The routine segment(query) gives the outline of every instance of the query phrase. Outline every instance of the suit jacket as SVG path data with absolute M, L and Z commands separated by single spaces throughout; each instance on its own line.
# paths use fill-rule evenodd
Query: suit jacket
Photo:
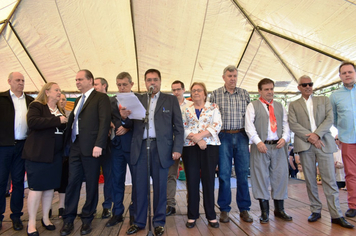
M 55 137 L 56 127 L 61 126 L 60 117 L 52 115 L 47 105 L 43 105 L 42 103 L 38 102 L 32 102 L 29 107 L 27 117 L 27 121 L 29 129 L 29 134 L 25 143 L 23 151 L 22 158 L 32 161 L 41 162 L 45 162 L 49 163 L 53 162 L 55 145 Z
M 177 152 L 182 153 L 184 138 L 184 131 L 181 112 L 177 98 L 172 95 L 165 94 L 161 92 L 157 101 L 154 117 L 156 136 L 157 147 L 162 168 L 168 168 L 175 162 L 172 158 L 172 153 Z M 135 165 L 139 159 L 143 138 L 143 134 L 145 130 L 145 123 L 141 120 L 133 120 L 133 136 L 131 144 L 131 151 L 130 155 L 131 165 Z M 148 97 L 146 93 L 142 95 L 136 95 L 143 105 L 147 110 Z
M 312 144 L 307 141 L 308 137 L 307 138 L 306 134 L 312 133 L 310 124 L 310 120 L 308 112 L 304 99 L 301 96 L 301 98 L 291 103 L 289 107 L 289 113 L 288 117 L 290 128 L 295 134 L 294 139 L 294 152 L 296 153 L 308 150 Z M 331 134 L 330 129 L 333 123 L 333 115 L 332 108 L 330 103 L 329 98 L 321 96 L 318 97 L 314 96 L 312 97 L 313 105 L 313 112 L 315 121 L 317 128 L 314 132 L 316 134 L 320 137 L 321 141 L 325 144 L 325 147 L 322 147 L 322 151 L 326 153 L 332 153 L 336 151 L 336 145 L 334 139 Z
M 11 96 L 10 95 L 10 90 L 6 90 L 8 91 L 2 92 L 0 94 L 0 110 L 2 113 L 0 116 L 0 146 L 13 146 L 15 141 L 14 127 L 15 117 L 15 111 Z M 25 94 L 26 103 L 28 108 L 30 103 L 34 100 L 32 97 Z
M 83 156 L 92 156 L 92 152 L 95 145 L 102 148 L 104 154 L 105 150 L 110 126 L 111 114 L 111 109 L 109 97 L 105 94 L 93 90 L 90 95 L 85 102 L 79 115 L 78 120 L 79 139 L 79 143 L 81 150 Z M 66 136 L 66 140 L 70 140 L 71 136 L 72 129 L 72 125 L 74 120 L 74 111 L 77 105 L 80 97 L 75 100 L 74 108 L 69 117 L 68 120 Z
M 129 128 L 130 129 L 126 134 L 118 136 L 119 135 L 115 135 L 115 137 L 111 140 L 111 144 L 116 148 L 120 148 L 125 152 L 130 152 L 131 146 L 132 133 L 133 133 L 131 128 L 132 126 L 132 121 L 129 119 L 125 120 L 125 122 L 122 122 L 122 120 L 117 102 L 116 96 L 110 98 L 111 105 L 111 109 L 112 121 L 115 127 L 115 132 L 121 125 L 125 128 Z

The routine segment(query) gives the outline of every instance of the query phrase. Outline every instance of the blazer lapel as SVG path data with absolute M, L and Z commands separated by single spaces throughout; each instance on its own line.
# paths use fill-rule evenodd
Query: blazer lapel
M 91 100 L 93 99 L 93 96 L 94 98 L 97 92 L 94 90 L 93 90 L 85 102 L 81 110 L 81 112 L 86 108 L 90 101 Z
M 307 109 L 306 104 L 303 98 L 302 97 L 298 100 L 304 111 L 310 120 L 309 114 Z
M 315 124 L 317 121 L 317 110 L 318 102 L 316 98 L 314 97 L 312 97 L 313 105 L 313 112 Z
M 161 92 L 157 101 L 156 107 L 155 110 L 155 114 L 159 111 L 163 104 L 166 99 L 166 95 Z

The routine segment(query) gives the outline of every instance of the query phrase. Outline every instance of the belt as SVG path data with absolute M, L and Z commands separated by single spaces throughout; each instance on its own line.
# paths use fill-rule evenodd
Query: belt
M 148 138 L 143 140 L 145 140 L 145 141 L 149 140 L 150 141 L 156 141 L 156 138 Z
M 26 141 L 26 139 L 22 140 L 14 140 L 14 144 L 15 144 Z
M 264 144 L 274 145 L 272 144 L 278 144 L 276 143 L 280 140 L 266 140 L 265 139 Z
M 239 132 L 244 132 L 245 130 L 243 127 L 242 129 L 232 130 L 221 130 L 220 132 L 232 134 L 241 133 Z

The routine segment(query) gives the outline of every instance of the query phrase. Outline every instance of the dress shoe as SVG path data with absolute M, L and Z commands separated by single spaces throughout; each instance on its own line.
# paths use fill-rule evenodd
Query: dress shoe
M 313 213 L 308 217 L 308 221 L 311 222 L 315 222 L 319 219 L 321 218 L 321 214 L 319 213 Z
M 138 231 L 142 229 L 143 228 L 141 228 L 138 226 L 134 224 L 132 224 L 127 231 L 126 234 L 130 235 L 133 234 L 137 233 Z
M 115 225 L 123 221 L 123 217 L 120 215 L 113 215 L 108 221 L 105 226 L 108 227 L 110 227 Z
M 85 235 L 91 233 L 92 230 L 91 223 L 83 223 L 81 229 L 80 233 L 82 234 L 80 235 Z
M 163 235 L 164 231 L 164 227 L 162 226 L 158 226 L 156 227 L 155 227 L 154 231 L 156 236 L 160 236 Z
M 331 220 L 331 223 L 340 225 L 341 226 L 345 228 L 352 228 L 355 226 L 346 221 L 347 220 L 343 217 L 339 217 L 341 218 L 336 218 Z
M 175 207 L 167 206 L 166 211 L 166 216 L 169 216 L 176 213 L 176 211 Z
M 56 229 L 55 225 L 52 224 L 46 225 L 45 224 L 42 218 L 41 220 L 42 226 L 47 230 L 52 231 Z
M 196 221 L 195 219 L 193 222 L 191 222 L 187 221 L 186 226 L 187 228 L 191 228 L 195 227 Z
M 61 219 L 64 213 L 64 208 L 59 208 L 58 211 L 58 218 L 60 218 Z
M 348 209 L 345 214 L 346 217 L 355 217 L 356 215 L 356 209 Z
M 28 227 L 27 225 L 27 229 L 26 232 L 27 230 L 27 235 L 30 236 L 39 236 L 39 232 L 37 230 L 31 233 L 28 232 Z
M 229 221 L 229 212 L 223 211 L 222 211 L 220 215 L 220 217 L 219 221 L 223 223 L 228 223 Z
M 253 219 L 249 214 L 247 210 L 240 212 L 240 218 L 244 221 L 249 223 L 253 222 Z
M 219 224 L 216 220 L 216 222 L 209 221 L 209 225 L 213 228 L 219 228 Z
M 111 217 L 111 210 L 107 208 L 104 208 L 102 214 L 102 219 L 103 219 Z
M 64 224 L 61 230 L 60 229 L 60 234 L 61 236 L 65 236 L 70 234 L 74 228 L 74 227 L 73 223 L 64 223 Z
M 14 230 L 19 231 L 23 229 L 23 225 L 21 219 L 19 218 L 14 218 L 16 219 L 12 219 L 13 227 Z

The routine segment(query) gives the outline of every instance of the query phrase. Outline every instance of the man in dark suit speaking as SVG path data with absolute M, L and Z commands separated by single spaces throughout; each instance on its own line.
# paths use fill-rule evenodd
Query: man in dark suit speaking
M 69 170 L 69 176 L 68 185 L 66 190 L 65 211 L 63 218 L 64 224 L 61 230 L 61 235 L 69 235 L 73 229 L 73 222 L 77 214 L 78 203 L 80 196 L 80 192 L 83 176 L 86 180 L 86 201 L 82 209 L 82 214 L 81 219 L 83 223 L 81 230 L 82 235 L 88 234 L 92 231 L 91 222 L 94 217 L 93 215 L 96 209 L 98 201 L 98 183 L 100 168 L 100 160 L 98 157 L 102 155 L 105 151 L 106 144 L 110 126 L 111 114 L 110 100 L 106 94 L 95 91 L 93 87 L 94 78 L 92 74 L 89 70 L 81 70 L 77 73 L 76 80 L 76 85 L 78 89 L 82 94 L 75 102 L 74 108 L 69 117 L 67 127 L 66 140 L 70 139 Z
M 131 154 L 130 159 L 132 167 L 132 175 L 134 186 L 134 222 L 127 231 L 127 234 L 133 234 L 146 227 L 147 209 L 148 203 L 147 201 L 148 185 L 146 142 L 150 140 L 150 174 L 153 180 L 153 210 L 154 214 L 153 221 L 156 236 L 164 234 L 164 228 L 166 217 L 166 195 L 168 171 L 169 167 L 173 164 L 176 159 L 180 158 L 183 146 L 183 138 L 184 132 L 180 108 L 176 97 L 169 95 L 160 92 L 161 82 L 161 75 L 159 71 L 155 69 L 148 69 L 145 74 L 145 83 L 147 90 L 152 90 L 151 101 L 149 111 L 149 135 L 147 138 L 147 132 L 143 120 L 134 120 L 133 129 L 133 136 L 131 146 Z M 138 98 L 147 110 L 148 94 L 138 95 Z

